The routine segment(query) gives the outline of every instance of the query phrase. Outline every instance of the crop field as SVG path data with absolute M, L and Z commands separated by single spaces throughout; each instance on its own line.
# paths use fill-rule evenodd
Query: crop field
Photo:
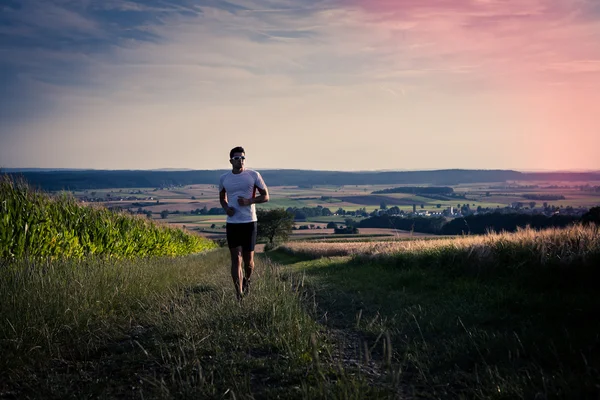
M 369 212 L 378 209 L 383 201 L 387 207 L 397 206 L 403 212 L 411 212 L 415 204 L 417 211 L 439 212 L 449 207 L 455 208 L 463 204 L 469 204 L 472 210 L 479 207 L 495 209 L 504 207 L 515 202 L 530 203 L 522 196 L 528 194 L 557 195 L 564 196 L 564 200 L 547 201 L 535 200 L 536 207 L 540 207 L 545 202 L 552 206 L 591 207 L 600 204 L 600 193 L 583 191 L 579 187 L 586 185 L 599 185 L 599 182 L 578 182 L 574 183 L 556 182 L 485 182 L 472 184 L 452 186 L 459 197 L 440 200 L 406 193 L 370 194 L 374 191 L 398 187 L 403 185 L 373 185 L 315 186 L 308 188 L 302 188 L 295 186 L 277 186 L 269 188 L 271 199 L 268 203 L 257 205 L 258 208 L 268 209 L 298 207 L 296 208 L 324 206 L 334 212 L 341 208 L 347 211 L 354 211 L 364 208 Z M 132 189 L 118 188 L 103 190 L 74 192 L 75 197 L 83 199 L 95 196 L 100 203 L 112 207 L 151 213 L 152 218 L 176 226 L 196 230 L 204 236 L 213 237 L 225 234 L 222 227 L 226 219 L 224 215 L 198 215 L 190 212 L 200 209 L 220 208 L 218 197 L 218 187 L 214 185 L 190 185 L 185 187 Z M 347 217 L 334 215 L 329 217 L 308 217 L 306 221 L 297 222 L 297 226 L 310 224 L 324 228 L 328 222 L 344 223 Z M 169 211 L 168 217 L 163 219 L 160 212 Z M 308 233 L 295 231 L 293 235 L 303 235 Z M 325 234 L 312 229 L 311 234 Z M 136 200 L 127 200 L 128 196 L 134 196 Z

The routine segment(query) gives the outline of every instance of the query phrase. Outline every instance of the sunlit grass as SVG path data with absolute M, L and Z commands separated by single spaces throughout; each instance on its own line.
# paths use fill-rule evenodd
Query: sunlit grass
M 551 263 L 560 263 L 567 264 L 576 260 L 587 260 L 588 256 L 600 253 L 600 231 L 596 225 L 585 226 L 578 225 L 562 229 L 557 228 L 538 231 L 531 229 L 520 229 L 514 233 L 490 233 L 478 236 L 465 236 L 453 238 L 368 242 L 329 243 L 323 242 L 288 242 L 279 249 L 293 255 L 300 255 L 312 258 L 343 256 L 353 256 L 362 259 L 377 259 L 381 260 L 399 257 L 406 254 L 412 257 L 419 255 L 451 254 L 464 256 L 474 261 L 492 261 L 496 259 L 522 261 L 525 256 L 527 260 L 534 259 L 542 264 Z
M 54 198 L 35 190 L 22 181 L 14 181 L 4 174 L 0 179 L 0 259 L 12 260 L 27 257 L 40 259 L 47 258 L 79 258 L 97 255 L 116 257 L 169 256 L 196 253 L 216 247 L 214 243 L 206 239 L 183 230 L 156 223 L 145 218 L 111 211 L 103 207 L 84 206 L 73 197 L 66 194 Z
M 126 260 L 68 260 L 49 262 L 14 262 L 0 267 L 0 364 L 1 390 L 18 398 L 65 397 L 211 398 L 357 398 L 378 397 L 383 389 L 370 387 L 360 375 L 332 362 L 328 335 L 314 319 L 306 305 L 300 282 L 268 260 L 258 259 L 251 293 L 240 303 L 236 300 L 229 270 L 229 252 L 222 248 L 199 256 Z
M 576 227 L 541 231 L 525 230 L 512 234 L 500 234 L 439 240 L 374 243 L 289 243 L 270 255 L 280 262 L 292 265 L 308 287 L 315 291 L 323 321 L 333 328 L 353 331 L 361 343 L 356 353 L 365 363 L 369 360 L 389 360 L 394 376 L 406 385 L 412 395 L 428 398 L 503 399 L 597 398 L 600 379 L 600 362 L 597 357 L 600 307 L 597 284 L 600 274 L 600 252 L 598 227 Z

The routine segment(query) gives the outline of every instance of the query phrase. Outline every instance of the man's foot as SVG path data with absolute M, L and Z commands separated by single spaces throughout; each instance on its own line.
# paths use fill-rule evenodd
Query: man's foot
M 242 290 L 244 295 L 248 295 L 248 294 L 250 290 L 250 280 L 245 278 L 243 278 Z

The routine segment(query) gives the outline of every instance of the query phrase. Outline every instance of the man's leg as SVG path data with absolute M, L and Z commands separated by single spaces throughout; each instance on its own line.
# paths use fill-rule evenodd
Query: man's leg
M 241 247 L 234 248 L 230 248 L 231 258 L 231 274 L 234 284 L 237 296 L 241 298 L 242 290 L 243 275 L 242 270 L 242 254 Z
M 244 251 L 242 252 L 243 256 L 244 265 L 245 277 L 248 281 L 254 270 L 254 251 Z
M 247 224 L 248 232 L 247 240 L 242 248 L 243 259 L 244 263 L 245 276 L 243 282 L 242 288 L 244 294 L 248 294 L 250 287 L 250 279 L 254 269 L 254 251 L 256 242 L 257 234 L 257 225 L 256 221 L 251 223 Z

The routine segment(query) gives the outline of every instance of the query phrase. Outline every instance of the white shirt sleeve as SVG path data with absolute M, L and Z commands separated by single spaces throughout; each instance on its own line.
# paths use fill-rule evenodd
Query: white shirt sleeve
M 255 171 L 256 172 L 255 183 L 254 183 L 257 188 L 264 190 L 266 189 L 266 185 L 260 173 Z
M 221 175 L 219 183 L 219 193 L 224 190 L 223 182 L 224 184 L 225 175 Z

